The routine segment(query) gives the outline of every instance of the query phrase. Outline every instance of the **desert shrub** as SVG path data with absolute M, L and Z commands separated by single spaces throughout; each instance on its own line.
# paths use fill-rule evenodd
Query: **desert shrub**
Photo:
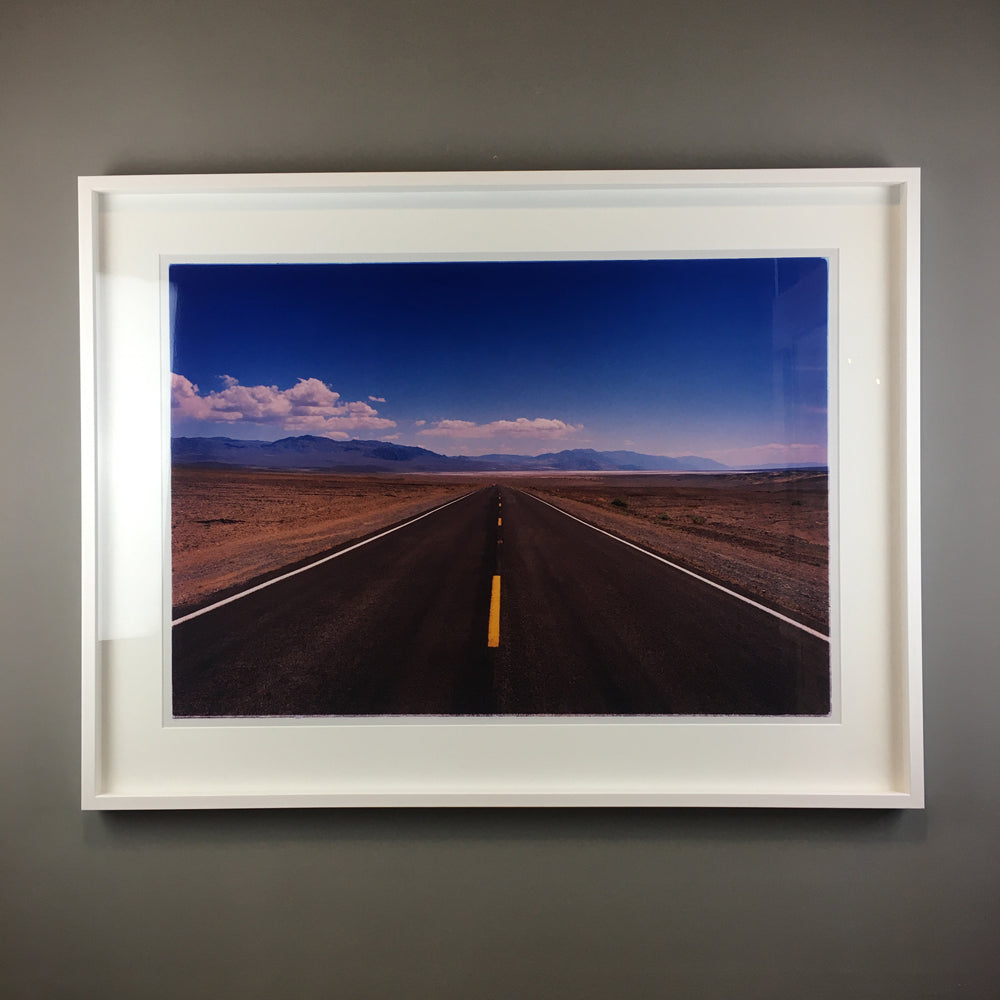
M 668 522 L 672 520 L 671 516 L 667 513 L 661 513 L 658 519 L 661 521 Z
M 703 525 L 707 523 L 707 518 L 702 515 L 692 515 L 691 518 L 693 524 L 699 525 Z
M 611 505 L 620 508 L 627 508 L 628 504 L 626 500 L 620 497 L 616 497 L 611 501 Z

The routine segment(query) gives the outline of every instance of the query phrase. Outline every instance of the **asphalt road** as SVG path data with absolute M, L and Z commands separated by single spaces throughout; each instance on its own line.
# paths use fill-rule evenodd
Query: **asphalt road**
M 173 626 L 174 716 L 565 714 L 676 714 L 823 715 L 829 710 L 829 642 L 629 547 L 512 487 L 489 487 L 316 566 Z

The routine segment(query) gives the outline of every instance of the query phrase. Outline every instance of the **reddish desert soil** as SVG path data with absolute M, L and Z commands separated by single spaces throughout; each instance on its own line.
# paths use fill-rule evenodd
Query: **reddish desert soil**
M 629 476 L 577 476 L 525 484 L 531 491 L 579 517 L 775 607 L 812 626 L 828 629 L 829 615 L 828 475 L 824 472 L 805 471 Z
M 190 606 L 218 592 L 415 515 L 487 483 L 500 482 L 523 488 L 594 524 L 779 609 L 808 624 L 826 629 L 829 621 L 828 475 L 817 471 L 660 475 L 579 475 L 478 477 L 357 475 L 180 467 L 173 470 L 172 499 L 174 607 Z
M 355 538 L 359 538 L 434 507 L 473 488 L 468 482 L 431 478 L 343 475 L 295 472 L 235 470 L 176 466 L 172 473 L 172 519 L 173 607 L 189 606 L 209 596 Z

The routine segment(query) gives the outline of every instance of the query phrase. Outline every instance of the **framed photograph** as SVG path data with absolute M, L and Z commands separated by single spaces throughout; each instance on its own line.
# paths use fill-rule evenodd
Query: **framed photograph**
M 920 678 L 919 471 L 919 173 L 916 169 L 330 174 L 81 178 L 83 808 L 88 809 L 431 805 L 920 807 L 923 803 Z

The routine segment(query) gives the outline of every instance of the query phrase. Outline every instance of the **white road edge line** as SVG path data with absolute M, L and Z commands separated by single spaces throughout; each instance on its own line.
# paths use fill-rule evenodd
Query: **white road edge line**
M 526 491 L 519 491 L 570 518 L 584 525 L 669 566 L 710 586 L 738 599 L 826 642 L 830 642 L 830 637 L 741 594 L 672 562 L 652 552 L 593 525 Z
M 276 577 L 198 610 L 171 621 L 172 627 L 190 620 L 289 578 L 309 570 L 386 536 L 471 496 L 480 491 L 473 491 L 428 511 L 385 531 L 311 563 Z

